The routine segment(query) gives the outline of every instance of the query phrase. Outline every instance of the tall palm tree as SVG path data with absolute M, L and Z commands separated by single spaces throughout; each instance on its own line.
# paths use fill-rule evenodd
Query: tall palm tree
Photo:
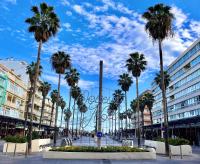
M 111 123 L 112 114 L 113 114 L 111 109 L 108 107 L 107 111 L 108 117 L 109 121 L 108 119 L 109 123 L 109 136 L 111 133 L 111 126 L 112 128 Z
M 154 101 L 154 97 L 152 93 L 147 92 L 147 93 L 144 94 L 144 96 L 145 106 L 146 104 L 148 108 L 150 113 L 151 125 L 151 136 L 153 133 L 153 123 L 152 114 L 152 110 L 153 104 L 155 100 Z M 151 138 L 153 137 L 152 135 Z
M 117 130 L 120 130 L 120 121 L 119 116 L 120 110 L 120 106 L 124 98 L 124 93 L 123 95 L 122 90 L 118 89 L 114 91 L 116 92 L 113 93 L 114 100 L 116 104 L 118 112 L 118 127 L 119 129 Z M 115 113 L 116 115 L 116 110 Z
M 120 85 L 122 90 L 125 92 L 125 109 L 127 113 L 127 91 L 128 91 L 130 87 L 133 82 L 130 76 L 128 75 L 130 74 L 125 73 L 119 76 L 118 85 Z M 126 131 L 127 129 L 127 117 L 126 119 Z M 127 138 L 127 135 L 126 136 Z
M 166 96 L 164 79 L 163 62 L 162 43 L 165 38 L 172 37 L 173 35 L 172 22 L 174 18 L 174 16 L 171 11 L 171 7 L 167 6 L 163 4 L 155 4 L 157 5 L 148 8 L 146 12 L 142 15 L 143 18 L 147 20 L 147 22 L 145 26 L 145 28 L 148 33 L 152 38 L 153 42 L 158 41 L 159 48 L 160 66 L 161 75 L 162 87 L 163 110 L 164 114 L 164 118 L 165 136 L 165 146 L 166 154 L 169 155 L 169 151 L 168 134 L 168 116 L 166 104 Z
M 80 133 L 82 137 L 81 129 L 83 132 L 84 115 L 87 111 L 87 107 L 84 103 L 80 105 L 78 105 L 79 110 L 81 114 L 80 118 L 80 122 L 79 135 Z
M 72 113 L 69 109 L 67 109 L 64 114 L 65 114 L 65 120 L 67 123 L 67 134 L 66 134 L 68 138 L 69 132 L 69 124 Z
M 50 95 L 52 104 L 51 115 L 50 124 L 50 128 L 51 126 L 53 121 L 53 117 L 55 104 L 58 98 L 58 91 L 57 90 L 53 90 Z
M 127 114 L 129 121 L 129 129 L 131 129 L 131 122 L 130 121 L 133 113 L 131 109 L 129 109 L 127 110 Z
M 146 103 L 145 105 L 145 100 L 143 96 L 141 97 L 139 97 L 139 109 L 141 113 L 141 117 L 142 121 L 141 119 L 142 131 L 142 136 L 144 139 L 144 111 L 145 107 Z
M 132 114 L 134 114 L 134 118 L 137 112 L 137 100 L 133 99 L 130 104 L 130 106 Z M 136 135 L 136 131 L 137 127 L 136 129 L 137 125 L 137 120 L 134 120 L 135 126 L 134 124 L 135 128 L 135 137 Z
M 42 94 L 43 99 L 42 100 L 42 105 L 40 117 L 39 127 L 39 131 L 41 128 L 41 124 L 44 110 L 46 97 L 51 89 L 51 84 L 50 84 L 47 82 L 42 82 L 39 88 L 39 90 Z
M 80 78 L 80 75 L 75 68 L 71 68 L 71 69 L 67 71 L 65 75 L 65 80 L 67 81 L 69 88 L 70 86 L 69 95 L 69 104 L 68 108 L 70 111 L 71 107 L 71 96 L 72 98 L 71 93 L 72 87 L 75 87 L 77 85 Z M 73 122 L 74 120 L 74 114 L 75 110 L 73 108 Z M 73 127 L 73 124 L 72 125 Z M 73 131 L 73 128 L 72 129 Z
M 60 127 L 62 127 L 62 122 L 64 109 L 66 105 L 66 103 L 63 98 L 62 98 L 60 102 L 61 114 L 61 122 Z
M 154 79 L 154 81 L 160 88 L 162 91 L 162 87 L 161 74 L 160 73 L 156 73 L 156 75 Z M 167 72 L 167 71 L 162 72 L 164 73 L 164 78 L 165 90 L 166 92 L 166 88 L 169 86 L 170 80 L 170 76 Z
M 138 83 L 138 79 L 143 71 L 145 70 L 147 63 L 143 54 L 140 54 L 137 52 L 130 54 L 130 58 L 126 61 L 126 65 L 128 69 L 128 71 L 132 73 L 132 74 L 136 79 L 136 88 L 137 102 L 138 124 L 138 147 L 140 147 L 140 126 L 139 105 L 139 92 Z
M 58 104 L 60 96 L 60 87 L 61 75 L 64 74 L 67 69 L 70 69 L 71 65 L 71 60 L 69 55 L 62 51 L 59 51 L 55 53 L 51 56 L 51 62 L 53 70 L 55 70 L 55 72 L 59 75 L 58 82 L 58 98 L 56 102 L 56 111 L 55 116 L 54 137 L 54 145 L 56 145 L 57 129 L 57 124 L 58 108 Z
M 71 89 L 71 93 L 72 97 L 74 100 L 73 112 L 71 113 L 73 113 L 72 116 L 72 139 L 74 135 L 74 118 L 76 107 L 76 102 L 78 99 L 81 93 L 80 88 L 77 86 L 73 86 Z M 77 111 L 77 119 L 78 117 L 78 109 Z M 77 137 L 77 132 L 76 134 Z M 77 129 L 75 130 L 77 131 Z
M 114 133 L 116 137 L 116 131 L 117 131 L 116 127 L 116 123 L 117 117 L 116 116 L 116 112 L 118 108 L 116 103 L 113 99 L 109 104 L 109 107 L 113 114 L 114 112 L 115 116 L 115 128 Z M 113 119 L 112 118 L 112 120 L 113 120 Z M 113 126 L 113 123 L 112 124 Z M 112 127 L 112 129 L 113 129 L 113 128 Z
M 39 79 L 38 78 L 40 62 L 40 59 L 42 44 L 48 41 L 48 40 L 51 36 L 55 36 L 60 26 L 59 24 L 60 22 L 57 16 L 54 11 L 54 8 L 51 6 L 49 6 L 45 3 L 41 3 L 40 6 L 41 7 L 33 6 L 31 10 L 33 12 L 33 16 L 30 18 L 28 18 L 24 21 L 29 24 L 29 26 L 28 30 L 30 33 L 34 33 L 35 40 L 38 42 L 38 52 L 37 57 L 36 68 L 35 79 Z M 31 112 L 31 116 L 30 121 L 31 125 L 29 129 L 30 133 L 28 148 L 29 153 L 31 152 L 31 148 L 32 132 L 32 114 L 34 106 L 34 101 L 36 88 L 37 84 L 36 86 L 37 81 L 35 80 L 33 86 L 32 103 Z
M 28 65 L 26 69 L 26 74 L 29 76 L 30 86 L 28 93 L 28 98 L 26 104 L 25 120 L 24 125 L 24 132 L 27 124 L 27 120 L 30 106 L 31 106 L 31 101 L 33 93 L 33 89 L 35 78 L 36 67 L 36 63 L 32 62 L 30 62 L 32 63 Z M 39 66 L 39 71 L 38 76 L 40 76 L 42 72 L 42 66 Z M 25 133 L 24 134 L 25 136 Z

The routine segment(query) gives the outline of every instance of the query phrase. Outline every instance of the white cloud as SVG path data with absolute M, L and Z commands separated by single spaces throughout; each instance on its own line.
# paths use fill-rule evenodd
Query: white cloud
M 71 24 L 69 23 L 63 23 L 63 26 L 66 31 L 72 31 L 71 26 Z
M 61 4 L 65 6 L 69 6 L 70 5 L 69 1 L 65 0 L 61 0 Z
M 66 11 L 66 15 L 69 16 L 73 15 L 72 14 L 72 12 L 70 11 Z
M 95 87 L 96 83 L 97 82 L 85 80 L 80 79 L 78 85 L 81 89 L 85 90 L 89 89 L 93 87 Z M 43 74 L 42 77 L 43 79 L 48 81 L 54 84 L 55 85 L 59 84 L 58 83 L 58 75 L 56 76 L 57 75 Z M 69 88 L 68 87 L 68 86 L 66 81 L 62 76 L 61 82 L 61 86 Z
M 183 13 L 183 11 L 179 8 L 175 6 L 173 6 L 171 10 L 173 14 L 174 14 L 176 19 L 175 20 L 175 26 L 178 28 L 182 27 L 182 25 L 186 22 L 187 18 L 187 15 Z
M 79 66 L 81 71 L 88 74 L 98 74 L 99 68 L 99 60 L 104 60 L 104 76 L 109 77 L 116 78 L 120 74 L 126 71 L 125 64 L 129 54 L 133 52 L 137 51 L 144 54 L 148 63 L 148 68 L 146 72 L 154 71 L 159 69 L 159 59 L 158 48 L 157 43 L 152 44 L 152 41 L 147 34 L 144 28 L 145 24 L 145 20 L 141 19 L 141 15 L 129 9 L 122 4 L 114 2 L 110 0 L 103 0 L 104 5 L 105 9 L 108 7 L 127 15 L 120 16 L 112 14 L 108 14 L 104 13 L 98 14 L 94 11 L 100 6 L 93 6 L 94 10 L 87 10 L 88 7 L 91 8 L 91 4 L 77 5 L 73 5 L 72 8 L 76 13 L 80 14 L 83 18 L 87 20 L 88 32 L 83 33 L 85 37 L 80 39 L 92 40 L 98 38 L 109 38 L 109 41 L 105 42 L 99 42 L 99 44 L 94 47 L 92 46 L 85 46 L 78 44 L 68 45 L 64 42 L 50 40 L 43 48 L 43 51 L 47 53 L 51 53 L 57 50 L 63 50 L 70 54 L 72 59 L 73 63 Z M 180 9 L 173 5 L 172 11 L 176 14 L 175 27 L 175 34 L 173 38 L 166 39 L 163 44 L 164 62 L 165 67 L 169 65 L 175 59 L 177 54 L 179 54 L 185 50 L 196 38 L 199 34 L 198 30 L 193 29 L 194 27 L 199 28 L 198 22 L 188 20 L 189 26 L 185 26 L 187 15 Z M 144 76 L 148 74 L 145 72 Z

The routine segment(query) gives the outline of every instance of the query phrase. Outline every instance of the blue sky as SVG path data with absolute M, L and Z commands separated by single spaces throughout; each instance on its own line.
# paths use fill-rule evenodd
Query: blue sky
M 159 67 L 158 49 L 156 44 L 153 45 L 151 40 L 146 33 L 144 29 L 145 21 L 141 18 L 141 14 L 150 6 L 162 2 L 171 6 L 176 19 L 174 20 L 173 25 L 175 34 L 173 39 L 164 40 L 164 65 L 167 66 L 180 54 L 200 36 L 200 27 L 199 0 L 165 0 L 161 1 L 155 0 L 120 0 L 116 1 L 112 0 L 60 0 L 56 1 L 50 0 L 1 0 L 0 5 L 0 58 L 3 59 L 10 57 L 14 57 L 15 59 L 24 60 L 29 63 L 36 60 L 37 48 L 37 44 L 34 39 L 32 34 L 27 32 L 27 25 L 24 21 L 27 17 L 31 17 L 32 13 L 30 10 L 31 6 L 37 5 L 41 2 L 45 2 L 55 7 L 55 10 L 61 22 L 61 27 L 56 37 L 52 38 L 42 46 L 42 60 L 43 72 L 42 79 L 51 82 L 55 89 L 57 86 L 57 75 L 52 71 L 49 60 L 51 55 L 58 50 L 63 50 L 70 54 L 73 62 L 73 66 L 77 68 L 81 74 L 81 78 L 79 85 L 83 90 L 87 90 L 90 95 L 96 96 L 98 92 L 98 72 L 99 60 L 104 60 L 104 71 L 103 92 L 104 96 L 111 96 L 114 90 L 118 88 L 117 81 L 119 75 L 127 71 L 124 65 L 126 60 L 131 52 L 137 51 L 144 54 L 147 60 L 148 64 L 146 71 L 141 75 L 139 88 L 141 92 L 149 88 L 153 78 Z M 61 94 L 68 101 L 68 89 L 65 81 L 62 79 L 62 87 Z M 132 100 L 135 96 L 135 82 L 130 89 L 128 96 L 128 101 Z

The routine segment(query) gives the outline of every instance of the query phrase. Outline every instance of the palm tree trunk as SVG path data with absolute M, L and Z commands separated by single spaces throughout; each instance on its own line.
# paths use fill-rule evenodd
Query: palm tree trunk
M 33 87 L 30 87 L 30 91 L 28 93 L 28 99 L 26 105 L 26 110 L 25 114 L 26 112 L 25 116 L 24 127 L 24 136 L 26 136 L 26 131 L 25 133 L 26 130 L 27 122 L 29 110 L 30 105 L 32 96 L 31 93 L 31 88 Z
M 69 104 L 68 108 L 70 111 L 71 105 L 71 89 L 70 87 L 69 94 Z M 68 129 L 69 131 L 69 128 Z
M 120 112 L 120 108 L 119 106 L 118 113 L 118 138 L 120 138 L 120 116 L 119 118 Z
M 144 139 L 144 111 L 141 112 L 142 122 L 142 136 Z
M 153 139 L 153 124 L 152 113 L 151 109 L 149 109 L 150 113 L 151 125 L 151 139 Z
M 61 74 L 59 74 L 58 87 L 58 95 L 56 103 L 55 119 L 54 130 L 54 146 L 56 146 L 56 140 L 58 133 L 57 124 L 58 110 L 58 104 L 60 97 L 60 88 Z
M 162 100 L 163 106 L 164 120 L 164 124 L 165 136 L 164 134 L 165 142 L 165 147 L 166 155 L 169 155 L 169 150 L 168 135 L 168 114 L 166 106 L 166 96 L 165 85 L 164 78 L 163 63 L 162 47 L 162 42 L 163 41 L 159 40 L 159 47 L 160 63 L 160 70 L 161 74 L 162 90 Z
M 137 102 L 137 115 L 138 119 L 137 117 L 138 121 L 137 119 L 138 123 L 138 132 L 137 130 L 138 136 L 137 135 L 138 138 L 138 147 L 140 147 L 140 118 L 139 105 L 139 94 L 138 81 L 138 77 L 136 77 L 136 88 Z
M 53 120 L 54 107 L 55 104 L 53 102 L 52 105 L 51 116 L 50 123 L 50 127 L 51 127 Z
M 117 125 L 116 126 L 117 122 L 116 124 L 117 118 L 116 114 L 117 116 L 117 111 L 115 109 L 115 135 L 116 137 L 116 132 L 117 132 L 116 127 Z
M 79 127 L 79 136 L 81 133 L 82 121 L 83 121 L 82 118 L 83 113 L 81 112 L 80 120 Z
M 125 106 L 126 110 L 125 108 L 126 112 L 126 120 L 124 121 L 126 121 L 125 125 L 126 133 L 126 139 L 127 137 L 127 132 L 128 126 L 127 113 L 128 112 L 127 109 L 127 92 L 125 90 Z
M 67 134 L 66 134 L 68 138 L 69 134 L 69 123 L 70 119 L 68 119 L 67 122 Z
M 41 126 L 43 114 L 45 103 L 45 101 L 46 97 L 44 96 L 42 101 L 42 105 L 40 117 L 39 128 L 40 131 L 41 127 Z
M 74 131 L 74 120 L 75 108 L 75 98 L 74 100 L 74 106 L 73 110 L 72 123 L 72 140 L 74 135 L 74 133 L 73 135 Z
M 79 110 L 77 109 L 76 124 L 76 138 L 78 135 L 78 118 Z
M 29 154 L 31 153 L 32 145 L 32 136 L 33 122 L 32 123 L 33 117 L 34 102 L 35 100 L 35 94 L 37 86 L 37 81 L 39 72 L 40 60 L 41 51 L 42 45 L 42 40 L 40 40 L 38 48 L 38 52 L 37 57 L 36 67 L 35 78 L 34 78 L 35 80 L 33 84 L 33 91 L 31 105 L 31 111 L 30 122 L 29 135 L 28 146 L 28 150 Z
M 61 113 L 61 122 L 60 127 L 62 127 L 62 123 L 63 113 L 64 109 L 60 109 L 62 110 Z

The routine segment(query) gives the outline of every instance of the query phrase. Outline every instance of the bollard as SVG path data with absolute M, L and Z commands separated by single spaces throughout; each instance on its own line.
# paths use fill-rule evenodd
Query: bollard
M 180 146 L 180 154 L 182 160 L 183 158 L 181 145 Z
M 14 153 L 13 156 L 15 156 L 16 150 L 16 145 L 18 144 L 15 143 Z

